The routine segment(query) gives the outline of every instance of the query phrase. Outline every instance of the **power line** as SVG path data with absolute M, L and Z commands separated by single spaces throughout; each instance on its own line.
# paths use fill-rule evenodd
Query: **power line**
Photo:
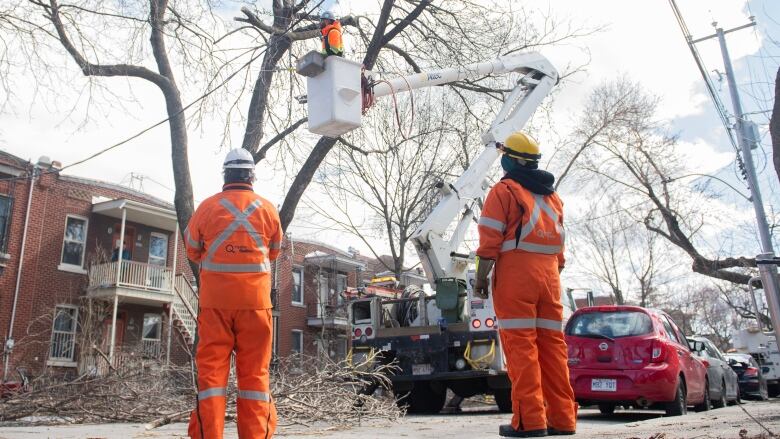
M 669 0 L 670 5 L 683 35 L 704 81 L 707 90 L 716 108 L 716 110 L 726 131 L 727 136 L 736 154 L 736 162 L 743 180 L 747 181 L 747 176 L 743 160 L 740 154 L 740 150 L 734 137 L 733 128 L 730 123 L 727 113 L 721 99 L 714 86 L 697 48 L 685 22 L 677 6 L 675 0 Z

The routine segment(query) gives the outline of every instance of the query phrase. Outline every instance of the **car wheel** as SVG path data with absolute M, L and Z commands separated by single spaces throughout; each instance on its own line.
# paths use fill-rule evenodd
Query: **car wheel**
M 760 387 L 759 392 L 759 397 L 758 397 L 760 401 L 765 401 L 769 399 L 769 398 L 767 386 L 766 384 L 762 387 Z
M 667 403 L 665 408 L 666 416 L 679 416 L 687 414 L 686 391 L 685 385 L 682 379 L 678 379 L 678 384 L 674 400 Z
M 780 396 L 780 384 L 774 384 L 769 386 L 768 387 L 768 391 L 769 397 L 776 397 Z
M 600 413 L 607 415 L 609 415 L 613 414 L 616 408 L 616 404 L 608 404 L 604 403 L 606 404 L 599 404 L 598 406 Z
M 710 398 L 709 383 L 708 379 L 705 379 L 704 396 L 702 403 L 695 406 L 695 411 L 700 412 L 709 411 L 712 407 Z
M 713 401 L 712 404 L 714 408 L 721 408 L 725 407 L 727 403 L 726 390 L 726 385 L 724 380 L 721 385 L 720 395 L 719 399 Z

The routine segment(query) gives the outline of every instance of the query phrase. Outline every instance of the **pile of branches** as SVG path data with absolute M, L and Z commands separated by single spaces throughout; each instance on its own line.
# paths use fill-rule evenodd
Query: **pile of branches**
M 146 423 L 148 429 L 174 422 L 186 421 L 195 405 L 196 389 L 192 367 L 163 366 L 159 363 L 139 359 L 137 364 L 125 364 L 120 368 L 110 368 L 104 375 L 98 376 L 94 370 L 82 374 L 74 379 L 66 380 L 43 376 L 33 379 L 29 391 L 17 393 L 0 400 L 0 421 L 28 425 L 47 425 L 69 423 L 94 423 L 117 422 Z M 389 388 L 388 376 L 396 367 L 391 365 L 375 365 L 375 358 L 369 356 L 359 364 L 352 365 L 345 361 L 337 362 L 327 359 L 298 356 L 281 360 L 271 368 L 272 393 L 279 415 L 279 425 L 304 425 L 321 424 L 345 426 L 359 425 L 361 421 L 375 419 L 395 420 L 404 415 L 388 392 L 373 392 L 378 388 Z M 235 419 L 235 374 L 232 370 L 228 393 L 227 419 Z

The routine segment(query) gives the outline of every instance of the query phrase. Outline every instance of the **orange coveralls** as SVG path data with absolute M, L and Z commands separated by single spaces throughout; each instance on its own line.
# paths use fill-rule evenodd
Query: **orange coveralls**
M 327 56 L 331 55 L 342 56 L 344 50 L 342 38 L 342 26 L 339 20 L 334 20 L 332 24 L 329 24 L 322 28 L 321 32 L 322 34 L 322 52 Z
M 556 193 L 544 196 L 533 193 L 515 181 L 505 177 L 493 187 L 486 198 L 479 223 L 480 244 L 476 254 L 481 258 L 495 260 L 492 293 L 508 374 L 512 384 L 512 427 L 517 430 L 537 430 L 551 427 L 565 431 L 575 431 L 577 407 L 569 380 L 567 349 L 562 330 L 562 312 L 559 270 L 564 264 L 564 238 L 562 202 Z
M 269 368 L 272 352 L 272 323 L 270 289 L 270 262 L 277 258 L 281 244 L 282 232 L 278 213 L 272 204 L 253 192 L 251 184 L 225 184 L 222 192 L 205 200 L 194 213 L 184 233 L 187 254 L 190 260 L 200 264 L 200 305 L 195 359 L 198 373 L 198 404 L 191 416 L 188 433 L 191 438 L 204 439 L 221 439 L 223 435 L 227 388 L 231 353 L 235 350 L 238 387 L 237 412 L 238 434 L 240 438 L 272 438 L 277 422 L 276 411 L 270 393 Z

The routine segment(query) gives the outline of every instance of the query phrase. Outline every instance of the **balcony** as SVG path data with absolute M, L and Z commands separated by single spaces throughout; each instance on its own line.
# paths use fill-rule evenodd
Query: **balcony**
M 311 327 L 320 328 L 324 327 L 326 328 L 347 330 L 349 326 L 347 315 L 347 309 L 345 303 L 338 304 L 334 297 L 331 297 L 327 304 L 318 304 L 316 312 L 307 317 L 307 325 Z
M 149 305 L 158 305 L 162 303 L 170 303 L 173 298 L 172 269 L 157 265 L 132 261 L 121 261 L 121 269 L 119 266 L 120 262 L 111 262 L 91 265 L 89 271 L 89 281 L 87 289 L 87 297 L 98 298 L 112 298 L 117 295 L 122 298 L 124 302 Z
M 112 359 L 108 357 L 107 353 L 88 350 L 82 353 L 78 365 L 80 374 L 86 374 L 90 376 L 106 376 L 113 370 L 122 373 L 128 373 L 151 367 L 161 367 L 166 358 L 162 339 L 142 339 L 140 342 L 117 346 Z

